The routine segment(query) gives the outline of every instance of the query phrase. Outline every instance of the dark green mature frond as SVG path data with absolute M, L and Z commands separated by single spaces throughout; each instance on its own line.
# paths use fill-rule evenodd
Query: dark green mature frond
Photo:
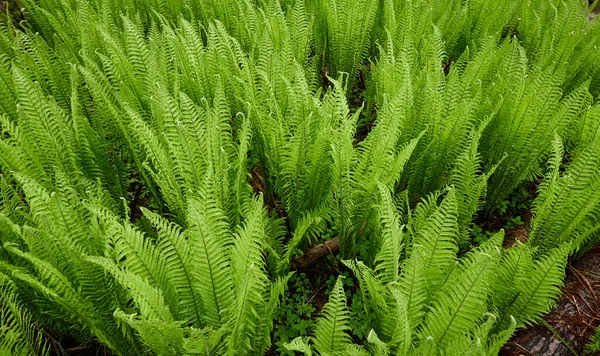
M 42 331 L 39 327 L 32 319 L 30 314 L 19 301 L 19 295 L 15 285 L 6 275 L 0 273 L 0 311 L 0 354 L 20 356 L 33 355 L 49 355 L 49 345 L 43 335 Z

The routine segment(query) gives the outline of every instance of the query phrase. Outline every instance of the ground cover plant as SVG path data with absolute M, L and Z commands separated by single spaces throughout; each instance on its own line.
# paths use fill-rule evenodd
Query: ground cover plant
M 119 355 L 264 355 L 495 355 L 517 329 L 539 322 L 559 296 L 568 259 L 582 255 L 600 240 L 600 22 L 590 14 L 596 3 L 556 0 L 505 1 L 501 0 L 226 0 L 23 0 L 4 3 L 0 11 L 0 354 L 28 355 L 63 352 L 68 343 Z M 297 258 L 324 241 L 328 256 L 300 265 Z M 506 230 L 524 226 L 527 237 L 507 244 Z M 501 215 L 501 225 L 486 224 Z

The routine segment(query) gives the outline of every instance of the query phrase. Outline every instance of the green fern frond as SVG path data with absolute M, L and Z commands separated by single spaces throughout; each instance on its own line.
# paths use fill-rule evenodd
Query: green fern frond
M 165 260 L 161 266 L 164 270 L 165 281 L 174 286 L 177 296 L 176 301 L 178 306 L 180 318 L 188 320 L 190 325 L 199 326 L 201 322 L 202 304 L 200 297 L 194 287 L 194 273 L 191 269 L 191 254 L 190 247 L 186 239 L 186 235 L 179 226 L 172 223 L 144 208 L 142 210 L 144 215 L 158 231 L 158 237 L 156 249 L 157 251 L 156 255 Z
M 297 337 L 290 342 L 289 343 L 285 343 L 284 346 L 287 350 L 292 351 L 302 352 L 304 355 L 308 356 L 312 356 L 312 349 L 310 345 L 309 346 L 309 342 L 308 338 Z
M 201 296 L 204 312 L 202 316 L 204 325 L 217 328 L 227 320 L 228 311 L 233 301 L 233 282 L 230 272 L 230 263 L 227 251 L 232 241 L 224 214 L 208 196 L 203 202 L 191 200 L 188 209 L 188 223 L 189 227 L 187 231 L 191 252 L 194 257 L 191 264 L 191 268 L 194 273 L 195 288 Z
M 44 336 L 42 331 L 37 324 L 32 319 L 32 317 L 19 301 L 19 295 L 15 285 L 6 275 L 0 273 L 0 304 L 2 307 L 0 310 L 0 340 L 0 353 L 8 355 L 17 355 L 22 356 L 35 354 L 44 356 L 49 354 L 49 345 Z
M 475 328 L 487 307 L 486 302 L 490 290 L 488 286 L 495 262 L 493 257 L 483 253 L 479 253 L 473 256 L 473 261 L 458 267 L 460 272 L 455 279 L 451 278 L 437 296 L 436 301 L 431 307 L 425 318 L 421 335 L 422 340 L 428 337 L 433 337 L 436 349 L 443 350 L 453 341 L 461 337 L 469 337 L 467 333 Z
M 315 347 L 320 354 L 332 354 L 336 352 L 343 352 L 350 343 L 350 336 L 345 332 L 351 329 L 348 323 L 349 313 L 346 303 L 346 298 L 343 287 L 343 279 L 339 277 L 330 295 L 328 303 L 324 307 L 316 324 L 313 338 Z
M 400 260 L 400 256 L 402 249 L 403 237 L 402 228 L 400 225 L 400 220 L 390 196 L 390 194 L 386 187 L 380 184 L 379 188 L 382 202 L 380 210 L 382 226 L 381 250 L 375 258 L 376 267 L 375 272 L 383 283 L 387 283 L 396 282 L 398 277 Z
M 127 288 L 133 300 L 140 311 L 142 317 L 150 321 L 155 321 L 159 322 L 172 323 L 173 321 L 171 312 L 166 304 L 164 296 L 161 290 L 154 287 L 140 275 L 126 269 L 119 269 L 117 265 L 108 259 L 100 257 L 90 257 L 86 258 L 91 262 L 103 267 L 107 272 L 111 273 L 118 282 Z
M 413 232 L 411 254 L 417 250 L 424 266 L 424 273 L 426 277 L 429 291 L 434 291 L 449 273 L 450 267 L 456 260 L 456 255 L 458 251 L 458 214 L 456 198 L 456 193 L 454 189 L 450 189 L 439 207 L 427 217 L 422 226 L 417 230 Z
M 183 354 L 183 349 L 184 335 L 183 330 L 177 323 L 153 320 L 148 320 L 135 314 L 129 315 L 118 309 L 115 313 L 115 318 L 128 324 L 137 331 L 150 349 L 158 355 L 166 355 Z
M 526 280 L 522 280 L 522 284 L 515 285 L 520 289 L 518 295 L 504 316 L 511 315 L 517 320 L 517 325 L 530 324 L 538 320 L 544 314 L 549 311 L 555 300 L 559 295 L 565 274 L 565 267 L 570 247 L 568 244 L 551 250 L 541 259 L 535 261 L 533 267 Z
M 572 248 L 576 251 L 595 239 L 592 237 L 598 229 L 597 214 L 600 204 L 600 157 L 597 152 L 600 142 L 598 138 L 588 144 L 586 148 L 581 150 L 563 174 L 559 173 L 563 150 L 560 138 L 556 137 L 554 144 L 553 153 L 549 161 L 549 170 L 539 189 L 540 193 L 534 202 L 534 209 L 535 217 L 532 222 L 533 228 L 530 234 L 529 242 L 534 246 L 540 247 L 541 252 L 568 242 L 574 241 Z

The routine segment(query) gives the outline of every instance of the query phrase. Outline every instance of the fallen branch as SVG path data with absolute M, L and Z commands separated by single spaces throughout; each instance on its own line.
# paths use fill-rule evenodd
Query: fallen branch
M 319 244 L 315 246 L 306 252 L 302 255 L 294 259 L 292 263 L 292 269 L 302 269 L 307 268 L 317 263 L 320 259 L 329 254 L 334 255 L 339 251 L 340 247 L 340 239 L 338 235 L 332 239 Z

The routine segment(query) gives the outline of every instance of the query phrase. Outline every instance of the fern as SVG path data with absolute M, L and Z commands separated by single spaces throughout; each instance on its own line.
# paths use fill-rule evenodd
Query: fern
M 598 164 L 596 139 L 587 146 L 573 161 L 562 176 L 559 172 L 560 163 L 563 149 L 560 138 L 556 137 L 554 144 L 554 152 L 549 162 L 549 171 L 544 182 L 540 187 L 540 193 L 534 203 L 536 216 L 533 222 L 533 227 L 530 237 L 531 244 L 540 247 L 544 250 L 559 246 L 563 243 L 574 241 L 573 250 L 578 250 L 586 244 L 591 235 L 597 231 L 596 212 L 598 205 L 597 199 L 598 181 Z M 552 225 L 548 224 L 552 215 Z
M 351 88 L 360 66 L 367 54 L 371 44 L 371 37 L 375 20 L 379 6 L 378 2 L 358 0 L 359 1 L 335 0 L 328 0 L 323 3 L 324 9 L 327 15 L 327 44 L 330 57 L 329 61 L 331 73 L 335 76 L 340 72 L 344 72 L 349 74 Z
M 599 332 L 597 328 L 594 334 L 590 339 L 589 343 L 586 346 L 586 351 L 588 354 L 592 354 L 600 349 L 599 341 Z
M 2 310 L 0 313 L 0 335 L 2 335 L 2 341 L 0 344 L 0 352 L 7 354 L 18 355 L 28 355 L 32 354 L 41 355 L 45 355 L 49 354 L 49 346 L 38 326 L 32 322 L 31 316 L 18 301 L 18 294 L 14 283 L 4 274 L 0 274 L 0 285 L 2 290 L 1 297 Z
M 599 106 L 593 100 L 600 92 L 600 24 L 585 18 L 589 11 L 581 2 L 548 1 L 332 0 L 209 1 L 173 0 L 27 0 L 0 15 L 0 287 L 0 332 L 5 353 L 45 353 L 47 335 L 101 343 L 115 354 L 193 354 L 260 355 L 271 349 L 274 318 L 297 255 L 329 236 L 339 237 L 341 258 L 358 279 L 369 334 L 361 340 L 349 336 L 349 313 L 342 278 L 338 280 L 309 338 L 294 339 L 286 348 L 309 354 L 338 355 L 495 354 L 517 328 L 538 321 L 559 295 L 567 256 L 583 253 L 598 241 L 600 206 L 598 190 Z M 502 231 L 476 247 L 470 230 L 476 221 L 487 220 L 507 197 L 526 183 L 540 180 L 528 242 L 502 249 Z
M 346 297 L 343 288 L 343 279 L 339 277 L 330 295 L 329 301 L 324 307 L 315 327 L 314 334 L 311 340 L 320 355 L 331 355 L 345 353 L 351 350 L 351 343 L 350 336 L 345 332 L 351 329 L 348 323 L 349 313 L 346 303 Z M 297 338 L 285 346 L 290 350 L 301 351 L 308 355 L 312 354 L 311 348 L 307 342 L 301 338 Z
M 450 290 L 442 289 L 434 304 L 426 315 L 421 338 L 433 337 L 433 350 L 443 350 L 452 342 L 471 330 L 478 322 L 486 307 L 486 298 L 489 292 L 487 285 L 489 279 L 488 274 L 493 272 L 494 258 L 482 253 L 472 256 L 472 261 L 468 261 L 465 265 L 458 267 L 460 275 L 456 280 L 450 278 L 446 285 Z

